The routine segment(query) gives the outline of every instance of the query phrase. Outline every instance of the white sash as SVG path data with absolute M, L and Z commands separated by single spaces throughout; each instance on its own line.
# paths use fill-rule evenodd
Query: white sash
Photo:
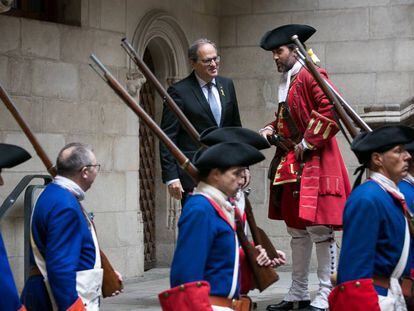
M 100 300 L 103 277 L 103 270 L 101 267 L 101 261 L 99 247 L 95 231 L 93 226 L 88 216 L 85 215 L 93 239 L 95 250 L 95 263 L 93 269 L 85 270 L 76 272 L 76 289 L 87 311 L 98 311 L 99 309 Z M 57 311 L 58 309 L 47 275 L 46 263 L 33 238 L 32 229 L 32 221 L 35 208 L 34 206 L 32 213 L 30 225 L 30 234 L 31 244 L 35 261 L 43 277 L 52 305 L 53 311 Z
M 390 280 L 390 287 L 387 296 L 378 295 L 379 299 L 379 303 L 381 311 L 407 311 L 407 309 L 403 294 L 399 283 L 399 279 L 402 275 L 404 271 L 408 259 L 410 242 L 410 236 L 407 219 L 404 216 L 405 222 L 405 231 L 404 244 L 402 252 L 399 260 L 394 270 L 391 275 Z

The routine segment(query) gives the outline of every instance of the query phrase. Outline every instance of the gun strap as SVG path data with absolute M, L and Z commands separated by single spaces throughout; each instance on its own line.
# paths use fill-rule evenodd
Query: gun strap
M 283 108 L 283 117 L 286 121 L 288 129 L 291 134 L 291 138 L 295 143 L 299 143 L 302 139 L 302 135 L 299 130 L 294 120 L 293 119 L 288 105 L 287 102 L 281 102 L 280 104 Z

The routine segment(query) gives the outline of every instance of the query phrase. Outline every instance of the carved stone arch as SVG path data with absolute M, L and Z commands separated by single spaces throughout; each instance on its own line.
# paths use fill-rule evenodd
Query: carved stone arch
M 167 188 L 161 183 L 161 170 L 159 160 L 158 141 L 150 131 L 140 122 L 140 136 L 139 201 L 143 225 L 144 251 L 144 269 L 148 270 L 157 265 L 165 265 L 171 262 L 174 247 L 176 232 L 176 225 L 180 206 L 167 195 Z M 173 83 L 189 74 L 189 65 L 187 56 L 188 42 L 184 33 L 176 20 L 164 11 L 154 10 L 146 14 L 139 23 L 132 38 L 132 44 L 138 54 L 152 71 L 162 85 L 166 88 Z M 140 104 L 159 124 L 163 105 L 161 98 L 156 92 L 151 83 L 146 82 L 139 90 L 139 98 Z M 133 85 L 139 85 L 135 80 Z
M 183 31 L 177 21 L 165 11 L 153 10 L 146 14 L 139 23 L 133 35 L 132 43 L 138 54 L 142 57 L 148 48 L 154 60 L 158 60 L 154 63 L 157 77 L 159 77 L 176 80 L 188 75 L 189 65 L 187 55 L 188 41 Z M 164 84 L 165 80 L 160 82 Z

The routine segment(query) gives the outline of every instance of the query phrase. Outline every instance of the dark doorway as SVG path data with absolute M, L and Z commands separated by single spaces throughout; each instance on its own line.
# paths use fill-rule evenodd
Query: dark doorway
M 140 166 L 139 170 L 140 186 L 140 207 L 142 214 L 144 225 L 144 271 L 154 268 L 156 263 L 156 248 L 155 225 L 155 152 L 155 138 L 152 132 L 141 122 L 139 128 L 140 144 L 139 148 L 140 156 Z M 155 108 L 154 99 L 155 91 L 148 81 L 142 87 L 140 93 L 140 103 L 144 110 L 154 119 L 155 115 Z M 144 55 L 143 60 L 152 72 L 154 72 L 154 64 L 150 52 L 146 48 Z

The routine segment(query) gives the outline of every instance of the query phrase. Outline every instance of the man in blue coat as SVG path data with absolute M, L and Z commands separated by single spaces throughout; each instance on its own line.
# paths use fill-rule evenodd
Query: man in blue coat
M 338 268 L 338 284 L 329 297 L 330 311 L 355 310 L 407 310 L 399 281 L 401 277 L 409 275 L 411 266 L 410 235 L 406 216 L 407 212 L 407 205 L 402 194 L 397 185 L 407 174 L 411 157 L 404 145 L 414 140 L 414 129 L 403 126 L 386 126 L 367 133 L 363 133 L 356 137 L 351 146 L 361 164 L 360 171 L 356 184 L 358 184 L 365 169 L 369 169 L 369 179 L 354 189 L 346 204 L 344 215 L 344 228 L 341 252 Z
M 72 143 L 65 146 L 59 153 L 56 164 L 57 174 L 53 182 L 47 186 L 38 199 L 33 210 L 31 225 L 31 272 L 22 294 L 22 301 L 29 310 L 69 310 L 73 311 L 84 310 L 99 310 L 99 299 L 101 292 L 103 274 L 99 249 L 93 224 L 81 204 L 86 192 L 92 185 L 100 168 L 95 156 L 90 147 L 79 143 Z
M 0 235 L 0 288 L 2 297 L 0 300 L 0 311 L 8 311 L 25 310 L 25 308 L 21 305 L 16 287 L 8 260 L 7 254 L 1 234 Z M 0 143 L 0 186 L 4 184 L 1 174 L 2 169 L 7 168 L 11 168 L 30 159 L 32 157 L 24 149 L 14 145 Z
M 414 213 L 414 159 L 413 161 L 414 153 L 414 142 L 412 142 L 406 145 L 406 149 L 410 154 L 412 158 L 409 165 L 409 170 L 407 176 L 403 178 L 403 180 L 399 183 L 399 187 L 401 191 L 404 195 L 408 206 L 412 213 Z
M 236 233 L 235 221 L 237 211 L 229 201 L 244 184 L 245 168 L 263 160 L 264 156 L 255 148 L 243 143 L 224 142 L 209 147 L 203 152 L 196 153 L 195 165 L 199 171 L 200 181 L 193 194 L 189 196 L 183 208 L 179 223 L 179 232 L 176 249 L 171 267 L 170 281 L 172 289 L 159 295 L 163 310 L 216 310 L 220 307 L 224 310 L 230 310 L 238 301 L 240 293 L 240 279 L 244 277 L 240 275 L 240 252 L 239 243 Z M 264 249 L 258 245 L 259 254 L 257 259 L 258 265 L 279 265 L 284 263 L 284 254 L 280 253 L 281 257 L 280 261 L 275 262 L 269 259 Z M 206 287 L 210 286 L 210 293 Z

